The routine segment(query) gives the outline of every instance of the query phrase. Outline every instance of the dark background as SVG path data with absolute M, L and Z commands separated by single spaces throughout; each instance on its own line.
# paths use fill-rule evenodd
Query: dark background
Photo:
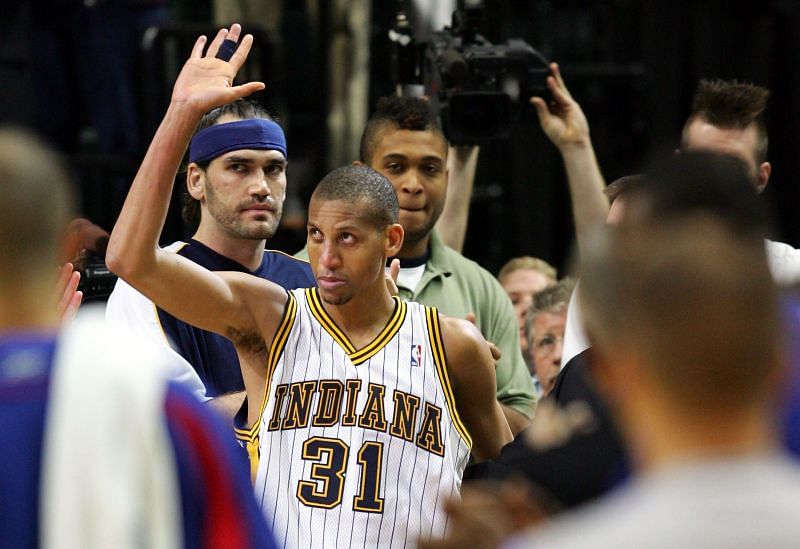
M 800 3 L 790 0 L 756 2 L 625 0 L 588 1 L 568 0 L 487 0 L 482 32 L 492 41 L 520 37 L 561 65 L 566 82 L 588 116 L 598 159 L 607 181 L 639 170 L 650 153 L 676 148 L 695 85 L 700 78 L 738 78 L 766 86 L 773 91 L 767 115 L 773 173 L 764 200 L 774 208 L 776 238 L 800 246 L 800 218 L 795 211 L 800 201 L 800 188 L 794 177 L 800 170 L 800 93 Z M 99 140 L 85 99 L 98 91 L 78 91 L 79 70 L 72 66 L 93 60 L 70 61 L 70 43 L 81 48 L 80 32 L 57 47 L 48 47 L 40 30 L 44 24 L 61 28 L 68 22 L 71 1 L 29 1 L 7 6 L 0 41 L 0 121 L 29 126 L 46 133 L 60 124 L 61 137 L 49 137 L 68 155 L 83 196 L 83 214 L 110 230 L 124 197 L 124 192 L 168 98 L 168 87 L 158 85 L 181 65 L 164 64 L 159 52 L 137 50 L 133 79 L 137 130 L 134 144 L 107 151 Z M 464 254 L 494 272 L 513 255 L 535 255 L 564 268 L 572 247 L 572 222 L 561 160 L 539 129 L 533 110 L 521 116 L 511 140 L 482 147 Z M 302 2 L 286 1 L 283 27 L 279 37 L 263 37 L 263 47 L 251 70 L 269 83 L 270 95 L 259 99 L 286 115 L 290 153 L 289 180 L 304 201 L 324 171 L 326 95 L 326 42 L 331 16 L 326 1 L 320 2 L 319 21 L 309 21 Z M 393 89 L 389 77 L 389 43 L 384 39 L 394 16 L 395 2 L 373 0 L 370 104 Z M 187 1 L 167 4 L 170 24 L 179 30 L 161 42 L 181 64 L 190 49 L 177 38 L 184 30 L 190 36 L 210 27 L 208 5 Z M 304 237 L 287 229 L 271 245 L 292 252 Z M 174 211 L 165 229 L 164 242 L 181 237 L 183 230 Z M 274 38 L 282 41 L 284 54 L 277 59 L 269 45 Z M 103 73 L 100 81 L 112 81 L 114 75 Z

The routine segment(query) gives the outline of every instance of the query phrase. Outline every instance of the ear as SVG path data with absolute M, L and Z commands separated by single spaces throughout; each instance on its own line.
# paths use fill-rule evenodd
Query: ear
M 758 171 L 758 175 L 756 185 L 756 192 L 760 193 L 764 190 L 767 185 L 769 178 L 771 174 L 771 164 L 768 162 L 764 162 L 759 165 Z
M 366 164 L 365 164 L 359 160 L 355 160 L 352 162 L 352 166 L 366 166 Z
M 188 194 L 198 201 L 204 199 L 204 193 L 205 173 L 196 163 L 190 163 L 187 169 L 186 182 Z
M 401 225 L 397 223 L 395 223 L 388 226 L 385 231 L 386 238 L 385 251 L 385 255 L 388 257 L 395 257 L 401 250 L 404 238 L 404 231 Z

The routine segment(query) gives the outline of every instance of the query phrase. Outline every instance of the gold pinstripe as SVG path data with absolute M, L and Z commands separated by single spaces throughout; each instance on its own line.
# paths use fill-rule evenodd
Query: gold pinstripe
M 382 331 L 370 343 L 360 350 L 356 350 L 354 346 L 347 337 L 336 325 L 334 321 L 330 318 L 319 300 L 318 290 L 314 288 L 305 290 L 312 313 L 326 331 L 347 353 L 354 365 L 362 364 L 381 350 L 396 334 L 404 322 L 407 309 L 406 303 L 396 296 L 392 297 L 396 303 L 394 313 Z
M 456 406 L 455 399 L 447 370 L 446 358 L 442 341 L 438 312 L 436 308 L 430 307 L 426 307 L 426 316 L 429 338 L 436 368 L 440 382 L 444 391 L 446 403 L 456 429 L 470 450 L 472 447 L 472 439 L 460 418 Z

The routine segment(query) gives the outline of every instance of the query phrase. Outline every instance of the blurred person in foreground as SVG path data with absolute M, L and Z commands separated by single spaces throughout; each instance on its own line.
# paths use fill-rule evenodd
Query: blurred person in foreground
M 163 371 L 170 357 L 106 328 L 101 311 L 83 310 L 70 322 L 81 296 L 73 291 L 76 280 L 70 265 L 57 269 L 72 245 L 68 223 L 75 203 L 65 172 L 54 155 L 29 134 L 14 130 L 0 130 L 0 184 L 4 198 L 0 205 L 0 217 L 4 225 L 0 255 L 0 484 L 4 488 L 0 506 L 0 547 L 85 547 L 274 547 L 268 529 L 256 505 L 242 465 L 234 463 L 242 459 L 231 436 L 222 436 L 222 426 L 187 392 L 167 381 Z
M 630 480 L 600 500 L 508 542 L 509 547 L 541 546 L 546 547 L 793 547 L 800 532 L 794 510 L 800 502 L 800 467 L 780 450 L 775 413 L 784 370 L 777 290 L 771 277 L 763 244 L 763 217 L 756 208 L 746 209 L 747 192 L 728 194 L 743 207 L 716 211 L 700 199 L 716 200 L 718 194 L 701 189 L 692 209 L 666 196 L 645 192 L 646 186 L 628 203 L 629 211 L 619 227 L 602 229 L 584 248 L 581 301 L 591 345 L 591 364 L 598 391 L 607 403 L 630 456 L 633 472 Z M 748 180 L 740 164 L 729 158 L 694 153 L 677 157 L 652 177 L 661 187 L 678 186 L 690 171 L 709 181 L 738 182 L 737 189 L 744 189 Z M 495 522 L 518 528 L 520 506 L 496 496 L 481 512 L 500 516 Z M 465 495 L 465 502 L 452 516 L 468 525 L 471 494 Z M 484 546 L 496 545 L 504 534 L 496 531 L 494 540 L 484 538 Z

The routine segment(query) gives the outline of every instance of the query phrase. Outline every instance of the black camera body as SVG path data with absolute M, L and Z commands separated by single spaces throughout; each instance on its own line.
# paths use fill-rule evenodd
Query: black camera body
M 106 301 L 111 294 L 114 288 L 118 277 L 110 272 L 104 261 L 104 253 L 100 254 L 96 252 L 87 252 L 75 262 L 75 267 L 81 274 L 78 290 L 83 292 L 83 302 L 98 301 Z
M 548 59 L 520 38 L 510 39 L 501 44 L 492 44 L 477 32 L 483 9 L 482 2 L 472 2 L 470 8 L 460 1 L 459 8 L 453 13 L 452 26 L 433 33 L 427 42 L 418 44 L 408 32 L 404 16 L 398 15 L 398 24 L 390 35 L 405 37 L 404 41 L 396 40 L 395 75 L 399 84 L 423 84 L 427 95 L 441 119 L 443 130 L 450 143 L 464 145 L 481 144 L 491 140 L 508 137 L 514 120 L 521 106 L 526 105 L 532 95 L 548 96 L 546 78 L 550 73 Z

